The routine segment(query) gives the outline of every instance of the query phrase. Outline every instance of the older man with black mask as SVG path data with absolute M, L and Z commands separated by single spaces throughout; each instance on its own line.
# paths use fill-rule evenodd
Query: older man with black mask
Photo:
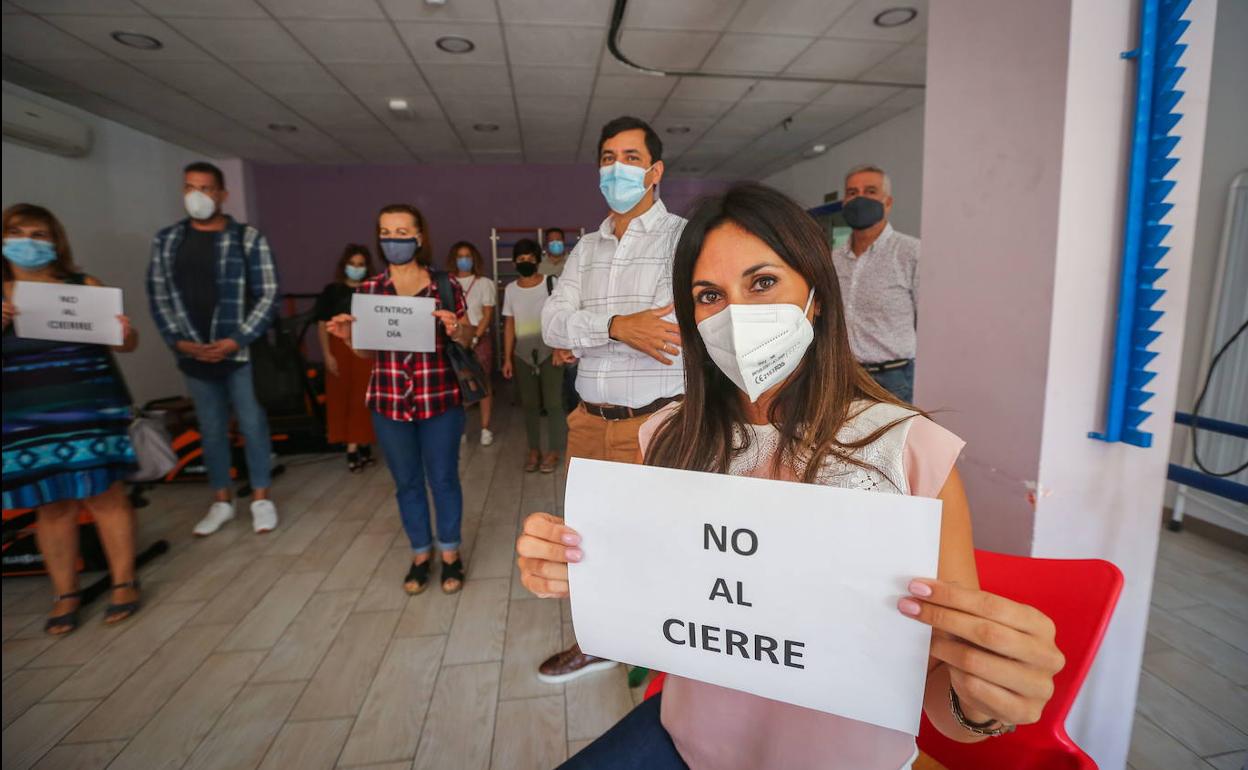
M 880 167 L 864 164 L 850 170 L 845 179 L 845 199 L 843 215 L 852 232 L 848 242 L 833 249 L 832 256 L 844 299 L 851 348 L 855 356 L 879 384 L 905 402 L 912 401 L 916 336 L 919 240 L 894 230 L 888 219 L 893 203 L 890 178 Z

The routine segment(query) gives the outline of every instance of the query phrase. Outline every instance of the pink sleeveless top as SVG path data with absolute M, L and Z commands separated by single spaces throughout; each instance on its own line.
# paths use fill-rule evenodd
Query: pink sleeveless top
M 790 770 L 896 770 L 908 768 L 917 754 L 913 735 L 717 686 L 670 675 L 664 685 L 661 720 L 690 770 L 756 770 L 763 767 Z M 842 461 L 828 462 L 819 473 L 819 484 L 937 498 L 965 442 L 935 423 L 917 414 L 889 431 L 877 441 L 860 450 L 858 457 L 884 472 L 867 471 Z M 776 445 L 776 431 L 769 426 L 751 426 L 750 449 L 739 454 L 730 468 L 731 474 L 796 481 L 797 475 L 785 467 L 780 474 L 771 474 L 771 461 Z M 840 433 L 843 441 L 864 435 L 913 411 L 891 405 L 874 403 L 858 412 Z M 679 406 L 675 403 L 658 412 L 640 428 L 639 438 L 643 454 L 658 429 Z

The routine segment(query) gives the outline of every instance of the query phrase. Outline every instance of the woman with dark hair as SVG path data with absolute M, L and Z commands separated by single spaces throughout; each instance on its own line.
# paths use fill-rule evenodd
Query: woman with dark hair
M 640 432 L 643 462 L 655 466 L 941 498 L 943 509 L 938 576 L 914 578 L 897 610 L 933 628 L 923 709 L 935 728 L 955 740 L 972 743 L 1036 720 L 1053 691 L 1052 677 L 1065 663 L 1054 641 L 1054 624 L 1036 609 L 978 590 L 968 505 L 954 463 L 964 442 L 881 388 L 851 357 L 838 280 L 821 229 L 798 205 L 774 189 L 746 183 L 702 203 L 681 235 L 673 268 L 674 301 L 684 355 L 686 398 L 656 413 Z M 688 679 L 669 676 L 662 695 L 644 702 L 603 736 L 570 760 L 565 767 L 605 769 L 627 767 L 744 769 L 762 767 L 887 770 L 910 767 L 918 753 L 912 735 Z M 539 596 L 567 596 L 567 563 L 584 557 L 579 535 L 546 513 L 529 515 L 517 545 L 523 584 Z
M 76 269 L 67 236 L 61 222 L 44 207 L 19 203 L 3 211 L 3 509 L 36 508 L 37 542 L 57 598 L 44 628 L 49 635 L 62 635 L 77 629 L 80 595 L 77 587 L 79 511 L 84 507 L 93 517 L 108 561 L 113 593 L 103 621 L 109 625 L 125 619 L 139 610 L 138 582 L 135 577 L 135 517 L 122 481 L 135 470 L 136 456 L 127 431 L 132 417 L 129 393 L 108 346 L 17 338 L 12 321 L 20 311 L 10 302 L 16 281 L 101 286 L 100 282 Z M 112 350 L 130 352 L 139 339 L 125 316 L 118 316 L 124 344 Z
M 429 235 L 422 213 L 408 204 L 393 204 L 382 208 L 377 219 L 378 249 L 388 263 L 385 271 L 363 282 L 356 291 L 363 294 L 426 297 L 435 300 L 435 352 L 367 351 L 351 348 L 352 325 L 356 319 L 347 312 L 331 317 L 326 329 L 353 350 L 356 355 L 373 363 L 365 402 L 372 411 L 373 426 L 394 481 L 400 516 L 414 556 L 404 580 L 404 590 L 413 595 L 423 592 L 429 584 L 434 544 L 441 551 L 441 582 L 444 593 L 459 592 L 464 582 L 464 565 L 459 555 L 463 499 L 458 470 L 459 444 L 465 421 L 459 384 L 446 352 L 449 338 L 460 339 L 466 308 L 462 287 L 451 275 L 431 269 Z M 437 513 L 437 532 L 434 538 L 428 499 L 431 490 Z M 453 306 L 443 304 L 442 295 L 451 295 Z
M 367 246 L 360 244 L 348 244 L 336 264 L 334 281 L 326 286 L 316 302 L 315 315 L 326 375 L 327 441 L 332 444 L 346 443 L 346 461 L 350 472 L 357 472 L 374 462 L 371 445 L 376 439 L 365 400 L 372 369 L 369 363 L 356 356 L 344 342 L 328 333 L 327 323 L 335 316 L 350 313 L 351 298 L 364 279 L 373 274 L 371 255 Z
M 459 241 L 450 248 L 448 262 L 463 289 L 467 306 L 467 322 L 472 327 L 471 346 L 486 376 L 486 396 L 480 401 L 481 421 L 480 444 L 488 447 L 494 443 L 494 434 L 490 429 L 492 409 L 492 388 L 490 381 L 494 366 L 494 348 L 491 326 L 494 316 L 497 293 L 493 279 L 485 275 L 482 255 L 474 245 L 466 241 Z

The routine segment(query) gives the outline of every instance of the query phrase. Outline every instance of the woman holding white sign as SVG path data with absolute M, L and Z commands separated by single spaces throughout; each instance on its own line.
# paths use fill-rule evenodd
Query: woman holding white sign
M 423 592 L 430 582 L 431 558 L 435 542 L 442 558 L 441 582 L 444 593 L 455 593 L 463 587 L 464 566 L 459 554 L 463 496 L 458 473 L 458 450 L 465 423 L 462 394 L 455 373 L 446 353 L 449 338 L 467 327 L 465 294 L 452 276 L 432 270 L 427 228 L 421 211 L 407 204 L 392 204 L 381 209 L 378 221 L 378 249 L 388 264 L 384 272 L 363 282 L 356 291 L 360 294 L 433 298 L 436 307 L 433 314 L 443 333 L 435 333 L 434 352 L 351 350 L 374 363 L 365 403 L 370 407 L 375 431 L 394 481 L 401 518 L 414 556 L 404 579 L 404 591 L 413 595 Z M 327 323 L 327 330 L 351 347 L 354 315 L 338 314 Z M 431 490 L 436 508 L 437 532 L 433 537 L 428 499 Z M 454 306 L 443 305 L 442 295 L 448 283 Z
M 135 470 L 136 456 L 127 431 L 132 417 L 130 397 L 108 347 L 103 345 L 16 337 L 13 320 L 22 310 L 11 303 L 16 282 L 102 286 L 96 279 L 77 271 L 64 227 L 49 210 L 29 204 L 16 204 L 3 212 L 3 420 L 3 509 L 36 508 L 37 541 L 57 597 L 44 629 L 49 635 L 62 635 L 77 629 L 80 595 L 77 587 L 79 512 L 84 506 L 94 519 L 108 561 L 113 593 L 103 621 L 110 624 L 122 621 L 139 610 L 138 582 L 135 578 L 135 517 L 122 481 Z M 124 315 L 117 317 L 123 344 L 111 349 L 125 353 L 137 347 L 137 335 Z
M 968 505 L 954 463 L 964 442 L 884 390 L 856 363 L 850 352 L 839 285 L 823 233 L 798 205 L 777 191 L 746 183 L 701 204 L 682 234 L 673 266 L 674 302 L 684 350 L 686 398 L 656 413 L 640 431 L 644 463 L 656 466 L 940 498 L 943 509 L 938 576 L 914 578 L 897 611 L 933 627 L 923 711 L 939 731 L 955 740 L 973 743 L 1037 720 L 1052 691 L 1052 676 L 1064 666 L 1052 622 L 1036 609 L 978 590 Z M 567 763 L 566 767 L 714 768 L 724 770 L 764 767 L 884 770 L 908 769 L 918 754 L 910 734 L 678 677 L 669 677 L 662 696 L 650 699 Z M 536 512 L 527 519 L 517 546 L 523 583 L 538 596 L 567 596 L 567 565 L 584 557 L 579 535 L 550 515 Z

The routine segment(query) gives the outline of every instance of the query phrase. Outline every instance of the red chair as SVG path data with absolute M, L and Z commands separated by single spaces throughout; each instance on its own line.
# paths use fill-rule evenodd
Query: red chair
M 1123 575 L 1115 565 L 1103 560 L 1066 560 L 1030 558 L 977 550 L 975 556 L 981 588 L 1039 609 L 1053 619 L 1057 629 L 1056 643 L 1066 657 L 1066 667 L 1054 678 L 1055 692 L 1037 723 L 1020 727 L 1013 733 L 974 744 L 957 743 L 940 734 L 923 716 L 918 743 L 920 750 L 951 770 L 1096 770 L 1096 763 L 1069 738 L 1064 723 L 1101 643 L 1123 585 Z M 646 699 L 662 691 L 665 674 L 657 673 L 647 687 Z

